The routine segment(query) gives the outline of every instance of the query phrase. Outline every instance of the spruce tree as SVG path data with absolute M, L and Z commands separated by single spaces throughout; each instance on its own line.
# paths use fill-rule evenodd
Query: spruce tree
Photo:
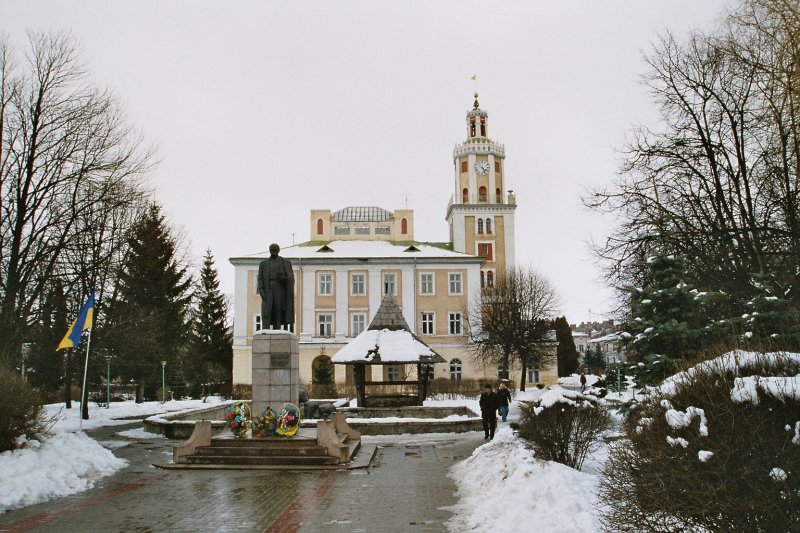
M 558 376 L 568 376 L 578 371 L 579 355 L 572 336 L 572 332 L 566 317 L 563 316 L 556 319 L 553 324 L 555 330 L 558 343 L 557 352 L 557 358 Z
M 598 371 L 606 368 L 606 361 L 601 347 L 598 343 L 594 349 L 587 347 L 587 351 L 584 360 L 584 365 L 590 373 L 591 372 Z
M 214 265 L 214 258 L 209 248 L 205 255 L 203 264 L 195 290 L 194 299 L 192 337 L 187 357 L 190 361 L 187 366 L 199 368 L 199 373 L 195 376 L 202 376 L 203 383 L 208 383 L 212 378 L 217 380 L 221 369 L 224 373 L 226 382 L 231 380 L 232 364 L 232 336 L 228 322 L 228 307 L 225 297 L 219 290 L 218 273 Z
M 109 325 L 108 340 L 124 374 L 138 384 L 136 398 L 137 402 L 143 401 L 143 397 L 154 398 L 156 390 L 161 387 L 161 361 L 167 361 L 167 372 L 171 374 L 178 368 L 182 351 L 186 348 L 189 328 L 188 319 L 191 279 L 178 256 L 178 244 L 157 204 L 153 204 L 149 210 L 134 227 L 129 242 L 129 251 L 119 276 L 118 292 L 109 309 Z

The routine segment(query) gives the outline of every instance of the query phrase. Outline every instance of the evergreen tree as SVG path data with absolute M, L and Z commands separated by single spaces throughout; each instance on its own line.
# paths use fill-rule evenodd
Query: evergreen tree
M 553 324 L 558 342 L 557 353 L 558 376 L 568 376 L 578 371 L 579 355 L 574 342 L 571 329 L 566 318 L 563 316 L 556 319 Z
M 25 363 L 29 368 L 28 378 L 31 385 L 47 392 L 54 392 L 63 384 L 67 387 L 71 386 L 71 364 L 66 358 L 71 357 L 72 349 L 56 353 L 56 348 L 68 329 L 68 306 L 63 284 L 57 277 L 48 287 L 39 315 L 40 319 L 32 329 L 30 360 Z M 71 402 L 69 394 L 65 394 L 65 399 L 68 403 L 67 407 L 71 407 Z
M 744 343 L 761 348 L 767 348 L 779 350 L 797 350 L 800 346 L 800 313 L 794 303 L 784 298 L 782 293 L 774 288 L 776 285 L 770 276 L 754 276 L 752 283 L 757 292 L 756 296 L 746 303 L 747 312 L 741 317 L 741 327 Z
M 629 321 L 629 330 L 631 334 L 624 343 L 637 361 L 643 361 L 645 356 L 659 354 L 674 358 L 684 358 L 697 352 L 703 345 L 707 331 L 704 327 L 708 322 L 701 311 L 701 295 L 685 282 L 684 263 L 683 258 L 671 255 L 659 255 L 647 259 L 648 277 L 651 281 L 649 287 L 633 289 L 631 297 L 631 311 L 634 318 Z
M 109 329 L 108 340 L 124 374 L 138 384 L 136 398 L 139 403 L 144 397 L 153 398 L 157 389 L 161 387 L 161 361 L 167 361 L 167 372 L 173 372 L 178 367 L 188 339 L 189 324 L 187 319 L 189 310 L 191 278 L 177 256 L 178 244 L 167 225 L 158 205 L 154 204 L 134 227 L 129 244 L 129 252 L 119 275 L 119 285 L 117 293 L 109 308 Z
M 587 347 L 587 351 L 584 360 L 584 365 L 589 372 L 595 372 L 606 368 L 606 361 L 600 345 L 598 343 L 594 349 Z
M 232 336 L 228 322 L 228 307 L 225 297 L 219 290 L 218 273 L 214 265 L 214 258 L 209 248 L 206 253 L 194 296 L 193 324 L 191 341 L 187 357 L 186 367 L 197 368 L 198 373 L 193 373 L 192 376 L 202 376 L 203 383 L 209 383 L 212 379 L 219 379 L 220 370 L 224 371 L 225 381 L 231 381 L 232 363 Z

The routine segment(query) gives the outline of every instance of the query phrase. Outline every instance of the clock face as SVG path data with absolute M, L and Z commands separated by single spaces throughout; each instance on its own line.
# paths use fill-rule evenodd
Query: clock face
M 490 168 L 489 162 L 484 160 L 485 161 L 480 161 L 475 163 L 474 167 L 477 173 L 481 175 L 485 175 L 489 172 Z

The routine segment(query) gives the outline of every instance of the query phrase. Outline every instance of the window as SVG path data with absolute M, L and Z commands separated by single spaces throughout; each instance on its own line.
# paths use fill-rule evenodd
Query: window
M 391 231 L 389 227 L 387 226 L 377 226 L 375 229 L 374 233 L 377 235 L 390 235 Z
M 396 273 L 383 273 L 383 295 L 390 293 L 394 295 L 398 294 L 397 293 L 396 280 Z
M 486 119 L 482 116 L 480 122 L 480 127 L 481 135 L 482 137 L 486 137 Z
M 461 162 L 461 172 L 464 173 L 468 172 L 468 162 L 465 160 Z
M 401 234 L 406 235 L 408 234 L 408 220 L 404 217 L 401 221 Z
M 486 274 L 486 286 L 492 288 L 490 287 L 494 287 L 494 272 L 489 270 Z
M 480 280 L 481 288 L 483 288 L 486 286 L 485 271 L 481 270 L 480 273 Z
M 497 188 L 496 191 L 496 203 L 503 203 L 502 198 L 502 193 L 500 188 Z
M 462 363 L 460 359 L 455 358 L 450 361 L 450 368 L 449 366 L 450 374 L 450 380 L 460 380 L 462 377 Z
M 350 233 L 350 227 L 348 226 L 335 226 L 334 229 L 334 234 L 337 235 L 349 235 Z
M 255 314 L 254 317 L 254 333 L 262 329 L 262 319 L 260 314 Z
M 351 274 L 351 295 L 365 295 L 366 291 L 365 274 L 358 273 L 360 274 Z
M 322 273 L 318 275 L 318 295 L 333 295 L 333 275 L 329 273 Z
M 323 218 L 322 220 L 321 218 L 317 220 L 317 233 L 318 235 L 322 235 L 323 233 L 324 225 Z
M 483 234 L 484 232 L 484 220 L 480 218 L 477 221 L 477 233 L 479 234 Z
M 370 227 L 368 226 L 357 226 L 355 229 L 355 234 L 358 235 L 370 235 Z
M 478 255 L 488 261 L 493 261 L 492 247 L 492 243 L 478 243 Z
M 584 346 L 583 344 L 579 344 L 578 347 L 579 352 L 583 353 L 584 351 Z
M 492 220 L 491 218 L 487 218 L 485 223 L 486 233 L 487 234 L 492 234 Z
M 470 121 L 470 137 L 475 137 L 476 135 L 476 127 L 475 118 L 471 116 Z
M 317 318 L 318 328 L 318 333 L 320 337 L 329 337 L 333 336 L 333 314 L 319 314 Z
M 422 335 L 435 335 L 435 317 L 434 313 L 430 312 L 421 312 L 421 317 Z
M 467 188 L 464 188 L 462 192 L 462 203 L 468 203 L 469 199 L 469 193 Z
M 461 312 L 449 312 L 449 335 L 462 335 L 462 327 Z
M 357 336 L 365 330 L 366 324 L 366 315 L 361 313 L 357 314 L 352 314 L 352 321 L 351 332 L 352 336 Z
M 540 382 L 540 369 L 530 368 L 527 371 L 527 381 L 532 384 L 536 384 Z
M 500 173 L 501 171 L 500 162 L 497 160 L 495 160 L 494 163 L 495 171 L 496 173 Z
M 498 364 L 497 369 L 498 378 L 501 379 L 509 379 L 509 370 L 503 371 L 503 364 L 502 362 Z
M 420 294 L 425 295 L 432 295 L 435 293 L 434 278 L 434 273 L 426 272 L 428 273 L 420 273 Z
M 387 374 L 387 381 L 401 381 L 401 365 L 387 365 L 386 376 Z
M 479 202 L 486 202 L 487 200 L 487 189 L 484 185 L 479 188 Z
M 449 295 L 458 295 L 462 294 L 462 274 L 459 272 L 455 272 L 453 273 L 449 273 Z

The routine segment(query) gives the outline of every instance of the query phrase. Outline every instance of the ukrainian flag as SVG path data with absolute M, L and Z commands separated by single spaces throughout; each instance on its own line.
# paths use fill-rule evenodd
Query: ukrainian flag
M 94 292 L 91 292 L 87 301 L 81 309 L 76 319 L 73 323 L 63 339 L 58 346 L 56 351 L 74 347 L 79 345 L 83 332 L 91 328 L 93 323 L 93 318 L 95 302 Z

